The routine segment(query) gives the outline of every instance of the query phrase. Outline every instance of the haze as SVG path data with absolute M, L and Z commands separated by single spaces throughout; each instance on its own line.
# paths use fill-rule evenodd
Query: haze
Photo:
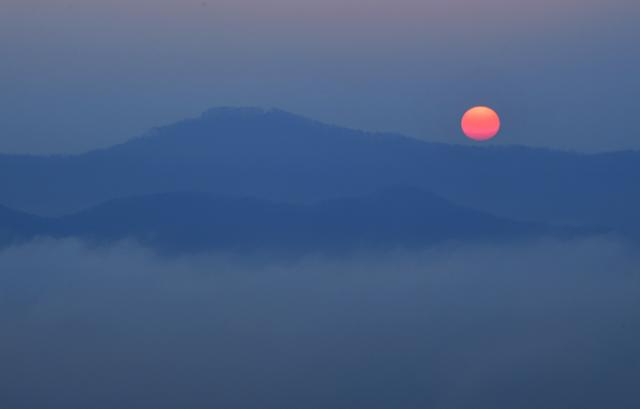
M 0 339 L 0 398 L 5 408 L 102 408 L 298 408 L 461 408 L 614 408 L 637 409 L 640 399 L 637 387 L 639 367 L 637 339 L 640 334 L 638 252 L 615 238 L 565 242 L 545 241 L 511 246 L 449 245 L 413 252 L 355 255 L 346 259 L 310 258 L 282 261 L 220 255 L 174 259 L 158 258 L 131 242 L 95 250 L 75 241 L 41 241 L 0 251 L 0 292 L 0 320 L 5 331 Z
M 180 1 L 174 0 L 62 1 L 4 0 L 0 14 L 2 62 L 0 68 L 0 152 L 79 152 L 120 142 L 143 133 L 151 127 L 170 123 L 219 105 L 275 106 L 329 122 L 363 129 L 400 132 L 428 140 L 465 143 L 458 129 L 459 117 L 470 105 L 493 105 L 505 119 L 504 135 L 494 143 L 519 144 L 588 151 L 640 148 L 633 124 L 640 81 L 635 72 L 640 56 L 635 43 L 640 7 L 635 1 L 475 1 L 467 0 L 445 1 L 336 1 Z

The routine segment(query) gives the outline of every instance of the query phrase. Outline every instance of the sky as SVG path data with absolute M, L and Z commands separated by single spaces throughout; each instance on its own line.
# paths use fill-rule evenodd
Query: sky
M 640 55 L 635 39 L 639 36 L 640 4 L 635 0 L 483 0 L 317 0 L 3 0 L 0 10 L 0 153 L 68 153 L 108 146 L 142 134 L 150 128 L 175 122 L 216 106 L 247 106 L 276 107 L 327 122 L 368 130 L 397 132 L 431 141 L 466 143 L 459 129 L 459 118 L 469 106 L 492 105 L 502 116 L 503 131 L 495 144 L 518 144 L 590 152 L 640 148 L 636 116 L 640 79 L 636 72 Z

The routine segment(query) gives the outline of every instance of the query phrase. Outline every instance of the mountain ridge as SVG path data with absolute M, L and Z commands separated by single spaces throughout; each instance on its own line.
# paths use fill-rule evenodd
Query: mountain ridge
M 35 214 L 53 216 L 68 214 L 117 198 L 182 190 L 207 192 L 224 196 L 247 196 L 288 203 L 312 203 L 326 199 L 368 194 L 391 186 L 404 185 L 430 191 L 452 202 L 510 219 L 555 224 L 598 225 L 640 232 L 640 217 L 635 210 L 640 206 L 640 155 L 634 152 L 622 152 L 591 155 L 518 147 L 482 147 L 439 144 L 391 134 L 366 132 L 329 125 L 277 110 L 223 108 L 211 110 L 201 116 L 156 129 L 144 136 L 120 145 L 75 156 L 42 157 L 0 156 L 0 203 Z
M 132 239 L 166 254 L 206 251 L 271 251 L 288 253 L 331 252 L 420 247 L 451 240 L 464 242 L 480 240 L 484 242 L 526 239 L 548 236 L 553 237 L 576 236 L 599 233 L 595 230 L 582 230 L 529 223 L 516 222 L 455 205 L 431 193 L 414 188 L 397 186 L 370 195 L 327 200 L 313 204 L 287 204 L 246 197 L 223 197 L 201 192 L 173 192 L 116 199 L 71 215 L 54 218 L 36 218 L 19 212 L 21 219 L 38 221 L 32 225 L 17 223 L 3 224 L 2 211 L 0 207 L 0 232 L 6 232 L 4 245 L 19 243 L 35 237 L 76 238 L 98 243 L 108 243 Z

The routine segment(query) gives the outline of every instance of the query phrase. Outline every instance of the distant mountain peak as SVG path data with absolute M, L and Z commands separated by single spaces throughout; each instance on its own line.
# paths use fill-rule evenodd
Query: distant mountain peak
M 226 196 L 247 196 L 287 203 L 309 203 L 351 196 L 361 196 L 393 186 L 408 186 L 430 191 L 454 203 L 510 219 L 536 221 L 554 224 L 597 225 L 640 231 L 640 216 L 636 210 L 640 205 L 640 157 L 632 153 L 585 155 L 511 147 L 484 148 L 433 143 L 392 134 L 368 132 L 327 124 L 276 109 L 222 107 L 209 110 L 200 116 L 158 128 L 148 134 L 116 146 L 69 157 L 46 157 L 0 156 L 0 202 L 10 207 L 42 215 L 59 215 L 74 212 L 116 198 L 180 190 L 199 191 Z M 427 193 L 405 191 L 383 195 L 382 199 L 409 196 L 405 202 L 417 203 L 430 201 Z

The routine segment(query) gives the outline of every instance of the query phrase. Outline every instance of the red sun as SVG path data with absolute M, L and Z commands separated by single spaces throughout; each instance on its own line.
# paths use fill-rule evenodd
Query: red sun
M 464 134 L 469 138 L 476 141 L 485 141 L 491 139 L 497 135 L 500 129 L 501 125 L 500 119 L 497 113 L 491 108 L 483 106 L 479 106 L 470 109 L 463 116 L 461 124 Z

